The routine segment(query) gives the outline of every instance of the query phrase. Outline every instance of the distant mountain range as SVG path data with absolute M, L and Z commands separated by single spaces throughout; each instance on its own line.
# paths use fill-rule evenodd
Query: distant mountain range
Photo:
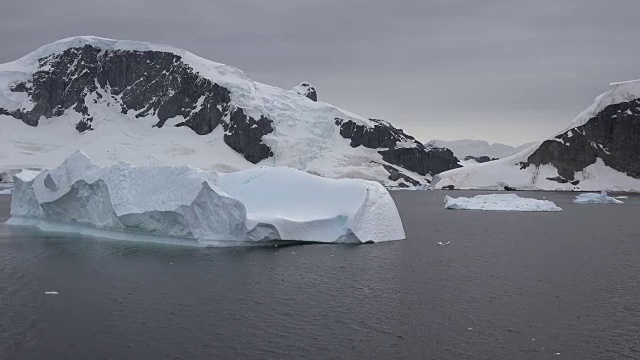
M 512 156 L 471 167 L 447 171 L 440 174 L 434 178 L 432 188 L 523 190 L 529 189 L 589 191 L 609 190 L 618 191 L 640 191 L 640 80 L 620 83 L 613 83 L 606 92 L 598 97 L 592 105 L 576 117 L 565 130 Z
M 516 147 L 499 143 L 492 143 L 482 140 L 477 140 L 463 139 L 450 141 L 442 140 L 432 140 L 426 143 L 425 146 L 430 147 L 447 148 L 451 150 L 458 159 L 463 160 L 471 160 L 476 161 L 479 159 L 486 160 L 497 159 L 513 155 L 528 147 L 536 143 L 529 143 Z
M 365 118 L 321 101 L 315 88 L 310 83 L 303 83 L 290 91 L 252 81 L 236 68 L 207 60 L 180 49 L 163 45 L 89 37 L 74 37 L 46 45 L 16 61 L 0 65 L 0 171 L 21 168 L 52 168 L 77 149 L 81 149 L 102 166 L 125 160 L 134 164 L 191 165 L 225 172 L 259 166 L 287 166 L 330 178 L 360 178 L 374 180 L 388 186 L 407 186 L 427 184 L 435 174 L 462 166 L 450 150 L 426 147 L 413 137 L 383 120 Z

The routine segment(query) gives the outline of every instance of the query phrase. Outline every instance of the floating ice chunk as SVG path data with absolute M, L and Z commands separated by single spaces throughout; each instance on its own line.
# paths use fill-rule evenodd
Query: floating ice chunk
M 615 198 L 609 197 L 605 191 L 600 193 L 584 193 L 577 196 L 573 201 L 574 203 L 579 204 L 623 204 L 623 202 Z
M 47 291 L 46 290 L 45 295 L 58 295 L 60 294 L 56 291 Z
M 388 192 L 378 183 L 354 179 L 327 179 L 284 167 L 260 168 L 222 175 L 189 167 L 145 166 L 136 167 L 124 163 L 102 168 L 95 164 L 82 151 L 70 155 L 58 168 L 43 172 L 32 178 L 15 176 L 15 186 L 9 224 L 38 226 L 41 230 L 88 234 L 97 236 L 150 241 L 149 236 L 193 241 L 205 245 L 217 245 L 221 242 L 236 242 L 279 240 L 319 242 L 344 242 L 361 243 L 404 239 L 405 235 L 397 209 Z
M 457 210 L 481 210 L 504 211 L 529 211 L 533 212 L 548 211 L 562 211 L 562 209 L 552 202 L 547 200 L 542 200 L 520 197 L 514 194 L 492 194 L 490 195 L 479 195 L 469 198 L 464 197 L 454 198 L 447 196 L 445 198 L 445 208 Z
M 8 188 L 6 189 L 0 190 L 0 195 L 11 195 L 13 190 L 12 188 Z

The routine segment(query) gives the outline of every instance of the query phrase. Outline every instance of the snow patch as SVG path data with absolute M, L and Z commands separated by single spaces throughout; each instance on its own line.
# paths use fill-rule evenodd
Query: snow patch
M 542 200 L 520 197 L 514 194 L 493 194 L 489 195 L 479 195 L 469 198 L 465 197 L 453 198 L 447 195 L 444 200 L 446 209 L 461 210 L 478 210 L 501 211 L 514 211 L 541 212 L 562 211 L 562 209 L 552 202 L 547 200 Z

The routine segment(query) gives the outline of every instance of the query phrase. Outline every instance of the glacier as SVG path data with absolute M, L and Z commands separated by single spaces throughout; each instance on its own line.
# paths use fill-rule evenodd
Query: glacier
M 405 239 L 405 234 L 397 208 L 387 190 L 380 183 L 357 179 L 327 179 L 287 167 L 264 167 L 224 174 L 202 170 L 189 166 L 165 166 L 147 165 L 139 166 L 123 163 L 102 167 L 96 164 L 83 152 L 77 151 L 56 168 L 39 172 L 24 172 L 15 174 L 11 216 L 7 224 L 33 226 L 45 231 L 79 233 L 110 238 L 129 240 L 184 242 L 196 245 L 224 245 L 281 240 L 286 241 L 333 243 L 366 243 Z
M 444 200 L 446 209 L 461 210 L 477 210 L 500 211 L 515 211 L 536 212 L 561 211 L 563 210 L 550 200 L 541 200 L 529 198 L 522 198 L 515 194 L 492 194 L 488 195 L 479 195 L 469 198 L 465 197 L 453 198 L 447 195 Z

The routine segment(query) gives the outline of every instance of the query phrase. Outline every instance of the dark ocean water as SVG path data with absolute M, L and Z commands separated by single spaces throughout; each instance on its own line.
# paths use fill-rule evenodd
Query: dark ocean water
M 520 195 L 551 199 L 566 210 L 559 213 L 523 213 L 447 211 L 442 208 L 444 194 L 469 196 L 469 192 L 406 191 L 393 193 L 407 233 L 407 241 L 367 245 L 302 245 L 285 247 L 201 248 L 46 235 L 0 224 L 0 359 L 451 359 L 640 359 L 640 197 L 634 195 L 623 205 L 572 205 L 573 194 L 525 193 Z M 0 222 L 7 218 L 9 196 L 0 196 Z M 437 246 L 436 241 L 451 241 L 451 246 Z M 44 295 L 45 291 L 57 291 L 60 295 Z

